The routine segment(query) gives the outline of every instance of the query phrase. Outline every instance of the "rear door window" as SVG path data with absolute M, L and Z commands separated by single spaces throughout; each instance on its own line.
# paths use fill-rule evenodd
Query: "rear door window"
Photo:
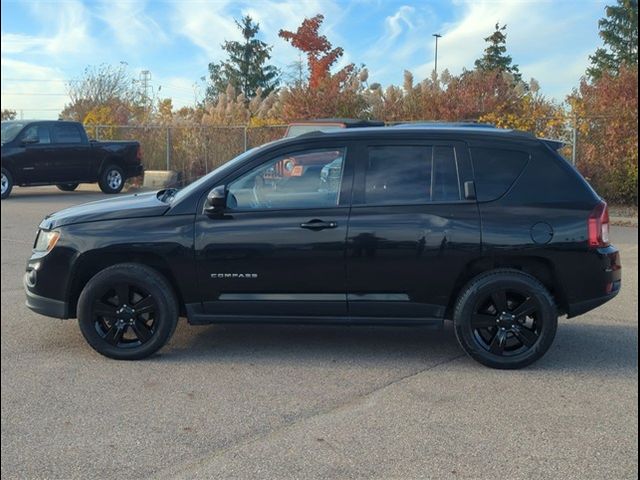
M 397 146 L 372 146 L 368 148 L 365 180 L 364 203 L 371 205 L 405 205 L 457 201 L 461 200 L 460 193 L 457 162 L 454 146 Z
M 477 196 L 479 201 L 490 201 L 498 199 L 506 193 L 522 172 L 527 164 L 530 156 L 528 152 L 515 150 L 478 147 L 472 147 L 471 152 L 474 170 Z
M 82 143 L 82 137 L 79 130 L 77 126 L 71 125 L 57 125 L 53 127 L 53 135 L 55 143 L 62 143 L 71 144 Z

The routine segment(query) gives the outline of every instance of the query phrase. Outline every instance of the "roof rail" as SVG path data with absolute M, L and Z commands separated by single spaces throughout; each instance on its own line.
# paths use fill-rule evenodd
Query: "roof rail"
M 490 128 L 497 129 L 496 125 L 488 123 L 482 123 L 470 121 L 452 122 L 430 121 L 417 121 L 413 122 L 406 122 L 392 125 L 390 126 L 397 127 L 405 127 L 409 126 L 420 127 L 431 127 L 454 128 L 464 127 L 469 128 Z

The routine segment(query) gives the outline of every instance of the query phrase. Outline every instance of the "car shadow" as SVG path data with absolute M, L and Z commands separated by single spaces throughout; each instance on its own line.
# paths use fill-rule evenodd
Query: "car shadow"
M 153 358 L 161 362 L 204 362 L 208 361 L 238 363 L 275 362 L 315 362 L 362 363 L 417 362 L 436 363 L 465 355 L 457 343 L 451 324 L 447 322 L 441 330 L 425 327 L 250 325 L 219 325 L 192 327 L 181 324 L 176 335 L 169 345 Z M 552 371 L 572 373 L 604 373 L 614 375 L 637 375 L 637 326 L 622 324 L 589 324 L 562 319 L 554 344 L 544 357 L 524 371 Z M 464 362 L 475 363 L 470 358 Z
M 398 362 L 427 361 L 431 359 L 438 361 L 463 354 L 456 341 L 452 328 L 446 325 L 442 330 L 431 327 L 401 327 L 330 325 L 270 325 L 252 324 L 197 326 L 192 327 L 182 323 L 169 346 L 160 352 L 159 360 L 168 362 L 201 361 L 261 363 L 270 362 L 318 362 L 324 364 L 328 361 L 341 363 Z
M 45 187 L 27 187 L 23 188 L 17 187 L 13 189 L 9 198 L 4 201 L 12 201 L 32 199 L 41 200 L 45 199 L 68 200 L 77 197 L 81 200 L 86 200 L 111 198 L 123 195 L 127 195 L 135 193 L 143 193 L 142 189 L 128 192 L 124 190 L 117 194 L 106 194 L 98 190 L 83 189 L 81 185 L 78 190 L 66 192 L 53 187 L 47 186 Z

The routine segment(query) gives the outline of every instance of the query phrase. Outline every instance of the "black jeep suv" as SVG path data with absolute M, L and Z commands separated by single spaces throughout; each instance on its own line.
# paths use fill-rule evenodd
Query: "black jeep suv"
M 497 368 L 521 368 L 541 357 L 553 342 L 559 315 L 578 316 L 612 299 L 621 289 L 620 255 L 608 240 L 609 219 L 606 205 L 572 166 L 555 151 L 560 143 L 538 139 L 526 133 L 492 128 L 441 126 L 406 126 L 402 127 L 349 129 L 328 133 L 317 132 L 264 145 L 243 154 L 182 190 L 168 190 L 95 202 L 60 211 L 42 220 L 25 276 L 27 305 L 37 313 L 60 318 L 79 318 L 80 329 L 91 346 L 104 355 L 119 359 L 138 359 L 149 356 L 169 341 L 181 314 L 193 324 L 250 322 L 421 325 L 453 320 L 455 333 L 464 351 L 484 365 Z

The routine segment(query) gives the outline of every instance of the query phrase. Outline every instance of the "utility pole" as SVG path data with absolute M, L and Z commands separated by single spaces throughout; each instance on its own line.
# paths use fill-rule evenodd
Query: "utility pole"
M 438 39 L 442 37 L 442 35 L 437 33 L 433 34 L 436 40 L 435 43 L 435 65 L 434 70 L 437 77 L 438 69 Z
M 141 84 L 143 99 L 143 103 L 144 103 L 147 117 L 148 119 L 150 112 L 150 107 L 151 99 L 148 92 L 149 92 L 151 77 L 151 72 L 148 70 L 144 70 L 140 72 L 140 78 L 139 80 Z

